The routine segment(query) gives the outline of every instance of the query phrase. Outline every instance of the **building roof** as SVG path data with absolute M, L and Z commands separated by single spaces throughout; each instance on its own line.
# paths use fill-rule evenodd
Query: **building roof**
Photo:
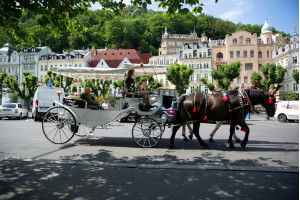
M 267 33 L 271 32 L 272 34 L 272 28 L 268 23 L 266 18 L 265 21 L 265 22 L 261 30 L 261 34 L 266 33 Z
M 107 64 L 112 68 L 117 68 L 124 59 L 126 57 L 131 63 L 135 63 L 138 64 L 142 62 L 145 64 L 148 64 L 149 62 L 149 58 L 153 56 L 152 55 L 148 53 L 142 54 L 137 51 L 134 49 L 122 49 L 118 50 L 110 50 L 100 51 L 97 56 L 94 57 L 91 62 L 91 67 L 96 67 L 102 58 L 103 59 L 104 59 Z

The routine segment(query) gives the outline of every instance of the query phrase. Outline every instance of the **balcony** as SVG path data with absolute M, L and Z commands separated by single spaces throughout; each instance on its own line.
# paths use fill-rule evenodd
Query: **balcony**
M 216 62 L 223 62 L 224 60 L 224 58 L 216 58 Z

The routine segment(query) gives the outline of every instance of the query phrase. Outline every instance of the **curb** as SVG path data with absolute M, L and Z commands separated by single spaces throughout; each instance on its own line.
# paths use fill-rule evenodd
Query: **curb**
M 117 167 L 126 168 L 149 169 L 165 169 L 188 170 L 213 170 L 234 171 L 238 171 L 259 172 L 268 172 L 291 173 L 299 173 L 299 167 L 281 167 L 259 166 L 241 166 L 219 165 L 189 165 L 167 164 L 145 164 L 123 163 L 114 163 L 104 162 L 92 161 L 70 160 L 61 160 L 39 159 L 35 159 L 15 157 L 5 157 L 0 159 L 0 161 L 14 161 L 31 162 L 35 162 L 39 164 L 44 164 L 48 163 L 52 164 L 73 165 L 99 166 L 100 167 Z

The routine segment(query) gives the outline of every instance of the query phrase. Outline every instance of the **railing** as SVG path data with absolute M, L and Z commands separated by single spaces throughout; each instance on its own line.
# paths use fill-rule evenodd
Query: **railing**
M 225 60 L 222 58 L 215 58 L 217 59 L 215 60 L 219 62 Z

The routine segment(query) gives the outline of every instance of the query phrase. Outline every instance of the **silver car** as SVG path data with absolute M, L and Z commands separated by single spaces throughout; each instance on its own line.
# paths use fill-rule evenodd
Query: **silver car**
M 11 118 L 15 118 L 22 119 L 24 117 L 28 117 L 28 110 L 25 108 L 23 108 L 22 104 L 18 103 L 5 103 L 0 106 L 0 119 L 4 118 L 6 117 L 10 119 Z

